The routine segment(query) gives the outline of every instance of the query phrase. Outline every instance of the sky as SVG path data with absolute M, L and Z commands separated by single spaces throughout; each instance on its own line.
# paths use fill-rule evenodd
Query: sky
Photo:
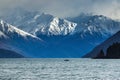
M 55 16 L 62 17 L 75 16 L 79 15 L 79 14 L 84 12 L 85 13 L 90 13 L 104 15 L 114 19 L 120 19 L 120 14 L 119 16 L 120 10 L 120 0 L 0 0 L 0 11 L 1 13 L 18 7 L 22 8 L 32 11 L 40 10 L 39 11 L 51 14 Z

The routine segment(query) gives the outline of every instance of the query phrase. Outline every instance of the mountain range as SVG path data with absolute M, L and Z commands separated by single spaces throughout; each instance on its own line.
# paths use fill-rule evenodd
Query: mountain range
M 63 57 L 77 58 L 81 57 L 92 50 L 95 47 L 120 30 L 120 22 L 104 16 L 102 15 L 82 14 L 76 17 L 70 17 L 62 19 L 52 15 L 44 13 L 38 12 L 40 11 L 32 12 L 21 9 L 17 9 L 9 14 L 1 16 L 1 19 L 7 22 L 8 23 L 4 23 L 5 24 L 9 23 L 10 24 L 17 27 L 13 27 L 12 26 L 13 30 L 12 32 L 7 29 L 6 28 L 7 31 L 3 31 L 3 27 L 2 26 L 1 34 L 1 38 L 0 40 L 3 45 L 7 45 L 3 48 L 9 47 L 6 49 L 9 49 L 22 54 L 23 55 L 29 57 L 36 57 L 55 58 L 65 58 Z M 1 27 L 3 23 L 1 22 Z M 9 37 L 11 38 L 6 38 Z M 17 32 L 16 30 L 17 28 Z
M 5 50 L 7 50 L 15 52 L 28 57 L 34 57 L 34 55 L 40 51 L 37 50 L 41 49 L 42 45 L 43 47 L 44 45 L 43 41 L 39 38 L 36 38 L 38 37 L 32 35 L 17 28 L 7 23 L 2 20 L 0 20 L 0 49 Z M 30 54 L 33 53 L 35 54 Z

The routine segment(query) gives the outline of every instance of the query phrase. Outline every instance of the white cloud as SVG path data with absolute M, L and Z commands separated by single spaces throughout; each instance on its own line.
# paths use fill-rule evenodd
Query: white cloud
M 105 15 L 106 16 L 117 19 L 120 19 L 120 14 L 119 16 L 120 10 L 120 0 L 0 0 L 0 12 L 3 12 L 1 11 L 9 9 L 11 8 L 20 7 L 30 10 L 39 10 L 43 12 L 49 13 L 60 17 L 72 16 L 76 16 L 76 15 L 80 14 L 80 12 L 92 13 Z

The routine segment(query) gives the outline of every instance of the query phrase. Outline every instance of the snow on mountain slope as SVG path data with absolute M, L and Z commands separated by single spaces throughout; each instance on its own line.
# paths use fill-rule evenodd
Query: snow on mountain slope
M 41 13 L 37 11 L 36 12 L 32 12 L 21 9 L 19 9 L 15 10 L 16 14 L 14 14 L 14 12 L 7 16 L 2 17 L 2 19 L 3 19 L 9 23 L 16 26 L 21 29 L 36 36 L 43 35 L 63 35 L 74 34 L 79 33 L 81 39 L 82 38 L 92 38 L 90 37 L 98 38 L 100 37 L 104 39 L 105 37 L 105 39 L 112 35 L 118 31 L 120 30 L 120 22 L 116 21 L 101 15 L 84 14 L 82 14 L 79 16 L 71 18 L 61 19 L 53 16 L 49 14 Z
M 19 29 L 18 29 L 15 27 L 1 20 L 0 21 L 0 49 L 3 49 L 12 51 L 17 52 L 22 54 L 20 55 L 23 55 L 27 57 L 34 56 L 35 52 L 37 55 L 37 52 L 39 52 L 38 48 L 41 48 L 43 46 L 44 42 L 39 38 L 23 31 Z
M 77 23 L 77 26 L 75 30 L 81 37 L 84 41 L 88 41 L 87 42 L 89 44 L 86 44 L 86 42 L 85 43 L 82 41 L 80 42 L 83 43 L 84 47 L 87 47 L 84 49 L 82 49 L 86 51 L 86 53 L 90 52 L 92 49 L 104 41 L 108 38 L 112 36 L 114 34 L 120 30 L 120 22 L 119 22 L 115 20 L 113 20 L 109 18 L 102 15 L 95 15 L 85 14 L 81 14 L 81 15 L 74 18 L 68 19 L 69 21 Z M 100 51 L 96 49 L 96 53 L 98 51 Z M 95 54 L 93 53 L 91 52 L 91 54 Z M 88 49 L 89 46 L 89 51 Z M 115 39 L 114 41 L 116 41 Z M 104 51 L 106 51 L 105 49 Z
M 38 35 L 42 34 L 45 35 L 62 35 L 73 34 L 75 28 L 77 24 L 73 23 L 63 19 L 58 18 L 48 14 L 44 14 L 43 12 L 43 14 L 36 18 L 34 22 L 36 23 L 37 21 L 38 25 L 37 24 L 35 28 L 35 24 L 34 27 L 35 29 L 33 34 Z
M 13 35 L 9 35 L 9 33 L 16 33 L 24 38 L 26 38 L 30 36 L 31 37 L 38 39 L 39 39 L 41 38 L 37 38 L 37 37 L 30 34 L 19 29 L 7 23 L 2 20 L 0 20 L 0 36 L 4 37 L 5 39 L 5 37 L 8 38 Z
M 84 56 L 85 57 L 92 57 L 90 58 L 96 57 L 101 50 L 103 50 L 106 55 L 106 52 L 107 48 L 114 44 L 115 43 L 120 43 L 120 31 L 116 33 L 116 34 L 109 38 L 105 41 L 93 49 L 91 52 Z
M 103 37 L 108 37 L 114 34 L 118 31 L 120 30 L 120 22 L 116 21 L 102 15 L 98 15 L 86 14 L 82 14 L 79 16 L 71 18 L 67 18 L 69 21 L 77 23 L 77 26 L 75 31 L 78 33 L 81 33 L 80 36 L 81 34 L 81 37 L 85 38 L 89 36 L 100 37 L 100 36 Z
M 80 37 L 83 40 L 79 40 L 82 41 L 78 43 L 82 43 L 80 44 L 84 45 L 79 48 L 83 50 L 87 52 L 82 52 L 81 50 L 82 54 L 85 54 L 89 52 L 98 45 L 104 41 L 108 38 L 110 37 L 118 31 L 120 30 L 120 22 L 111 19 L 102 15 L 98 15 L 84 14 L 80 14 L 82 15 L 72 18 L 67 18 L 68 21 L 69 19 L 69 21 L 77 23 L 76 29 L 75 30 L 78 35 L 79 35 L 78 38 Z
M 6 16 L 3 16 L 2 19 L 15 26 L 16 26 L 21 29 L 25 31 L 34 35 L 40 35 L 38 34 L 49 35 L 63 35 L 72 34 L 77 24 L 63 19 L 61 19 L 57 17 L 55 17 L 49 14 L 42 13 L 35 11 L 37 12 L 31 12 L 19 9 L 17 10 L 15 10 L 15 12 L 16 14 L 12 14 L 12 13 Z M 14 13 L 14 11 L 12 12 Z
M 53 45 L 53 46 L 46 43 L 40 39 L 32 35 L 21 30 L 16 28 L 13 26 L 8 24 L 3 21 L 0 21 L 1 22 L 0 25 L 0 31 L 2 34 L 0 38 L 0 49 L 2 49 L 12 51 L 18 53 L 19 53 L 24 56 L 26 57 L 41 58 L 59 58 L 74 57 L 81 57 L 77 55 L 80 55 L 78 51 L 77 51 L 76 55 L 74 52 L 75 50 L 70 47 L 66 46 L 65 47 L 63 42 L 62 45 L 60 45 L 56 47 L 56 45 Z
M 62 19 L 59 18 L 51 15 L 49 14 L 42 13 L 38 11 L 32 12 L 19 8 L 16 9 L 7 14 L 7 16 L 3 15 L 5 16 L 1 17 L 2 19 L 15 26 L 16 26 L 21 29 L 27 32 L 37 36 L 42 35 L 65 35 L 79 33 L 81 38 L 85 38 L 94 36 L 96 37 L 100 37 L 101 35 L 104 39 L 104 37 L 108 37 L 112 35 L 118 31 L 120 30 L 120 22 L 113 20 L 104 16 L 100 15 L 84 14 L 84 13 L 79 16 L 70 18 Z M 14 14 L 15 13 L 17 14 Z

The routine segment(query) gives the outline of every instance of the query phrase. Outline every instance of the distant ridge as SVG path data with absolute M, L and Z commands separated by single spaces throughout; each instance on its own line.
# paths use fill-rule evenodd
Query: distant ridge
M 104 54 L 107 55 L 108 52 L 107 51 L 112 46 L 114 47 L 110 49 L 111 51 L 109 51 L 112 52 L 113 55 L 113 58 L 114 58 L 115 53 L 119 53 L 120 54 L 120 52 L 117 51 L 117 50 L 115 51 L 115 49 L 117 49 L 117 47 L 114 46 L 115 44 L 117 44 L 117 43 L 120 44 L 120 31 L 118 32 L 116 34 L 109 38 L 105 41 L 93 49 L 92 51 L 83 57 L 86 57 L 86 58 L 93 58 L 93 57 L 97 57 L 97 55 L 99 55 L 100 52 L 102 50 Z M 111 58 L 112 58 L 112 55 Z M 114 48 L 116 48 L 114 49 Z M 119 46 L 118 46 L 119 47 Z M 118 49 L 119 50 L 119 49 Z M 113 51 L 114 51 L 114 52 Z M 111 53 L 110 53 L 111 54 Z M 119 57 L 119 56 L 118 56 Z

